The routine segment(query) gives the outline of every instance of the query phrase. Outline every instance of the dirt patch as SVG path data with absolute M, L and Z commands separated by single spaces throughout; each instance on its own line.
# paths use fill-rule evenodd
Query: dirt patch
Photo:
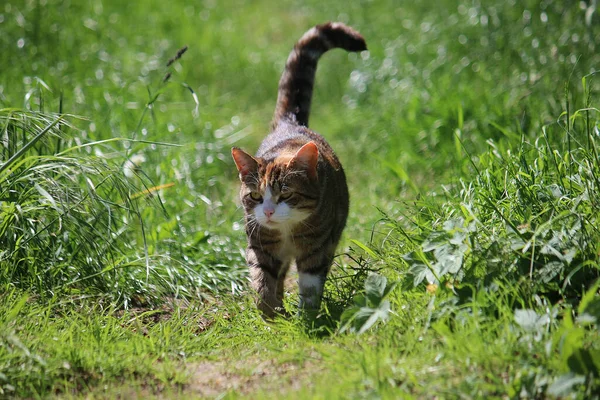
M 208 361 L 187 365 L 192 376 L 190 382 L 183 392 L 206 397 L 215 397 L 227 392 L 233 392 L 246 395 L 259 391 L 273 394 L 295 392 L 310 383 L 310 377 L 321 370 L 318 360 L 298 362 L 282 362 L 274 360 L 239 360 L 235 366 L 221 361 L 212 362 Z

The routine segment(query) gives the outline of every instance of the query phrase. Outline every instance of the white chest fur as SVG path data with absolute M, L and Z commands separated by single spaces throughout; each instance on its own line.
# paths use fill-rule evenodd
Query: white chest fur
M 298 255 L 298 249 L 295 242 L 294 242 L 292 237 L 291 232 L 280 232 L 281 236 L 279 248 L 277 251 L 277 257 L 282 260 L 289 262 L 294 260 Z

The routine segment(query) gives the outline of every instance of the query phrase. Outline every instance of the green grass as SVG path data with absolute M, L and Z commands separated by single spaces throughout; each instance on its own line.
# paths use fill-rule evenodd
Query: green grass
M 396 2 L 248 2 L 64 2 L 49 0 L 5 3 L 0 6 L 0 308 L 0 397 L 49 398 L 179 397 L 266 398 L 597 398 L 600 391 L 599 283 L 600 271 L 598 112 L 599 18 L 593 3 L 441 1 L 435 4 Z M 252 305 L 243 258 L 243 216 L 237 201 L 237 174 L 229 154 L 232 145 L 255 150 L 269 127 L 279 75 L 294 41 L 311 26 L 327 20 L 347 21 L 365 36 L 370 52 L 357 55 L 336 51 L 323 57 L 317 75 L 311 127 L 327 136 L 345 166 L 351 194 L 351 216 L 326 291 L 323 312 L 312 322 L 294 318 L 264 323 Z M 298 301 L 292 284 L 285 300 L 293 314 Z M 168 67 L 167 62 L 186 44 L 189 50 Z

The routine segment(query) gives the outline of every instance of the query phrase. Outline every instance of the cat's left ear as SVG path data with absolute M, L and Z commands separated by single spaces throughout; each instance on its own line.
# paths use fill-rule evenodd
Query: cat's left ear
M 258 172 L 258 162 L 251 156 L 242 150 L 236 147 L 232 147 L 232 156 L 239 172 L 240 180 L 244 180 L 247 175 Z
M 311 141 L 302 146 L 288 163 L 288 167 L 293 167 L 300 168 L 306 171 L 308 176 L 312 179 L 317 177 L 317 165 L 319 152 L 317 147 L 315 143 Z

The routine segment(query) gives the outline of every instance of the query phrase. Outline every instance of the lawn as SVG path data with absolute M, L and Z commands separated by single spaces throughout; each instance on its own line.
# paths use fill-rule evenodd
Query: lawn
M 0 398 L 596 398 L 600 397 L 600 117 L 599 110 L 600 20 L 595 1 L 441 1 L 434 3 L 382 1 L 279 2 L 232 0 L 203 2 L 7 0 L 0 7 Z M 355 55 L 335 50 L 321 58 L 316 80 L 310 126 L 329 140 L 345 168 L 351 197 L 350 216 L 326 288 L 323 306 L 315 319 L 285 318 L 264 322 L 253 305 L 243 253 L 245 238 L 237 172 L 229 151 L 233 145 L 254 152 L 268 130 L 275 104 L 279 77 L 291 47 L 308 28 L 328 20 L 342 21 L 359 30 L 370 50 Z M 297 307 L 297 290 L 292 276 L 284 302 L 293 316 Z

